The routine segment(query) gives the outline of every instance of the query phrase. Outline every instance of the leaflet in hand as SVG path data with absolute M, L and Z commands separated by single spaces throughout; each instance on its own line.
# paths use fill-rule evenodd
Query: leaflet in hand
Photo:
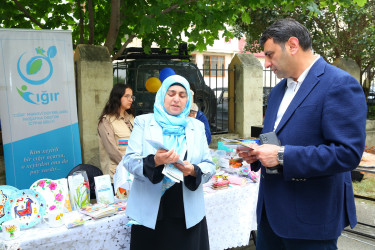
M 183 181 L 183 175 L 182 171 L 181 171 L 177 168 L 171 164 L 166 164 L 162 172 L 163 174 L 175 182 L 180 183 L 178 182 Z
M 178 182 L 183 181 L 183 173 L 177 168 L 171 164 L 166 164 L 162 172 L 163 174 L 172 180 L 178 183 Z M 156 149 L 163 149 L 169 151 L 169 149 L 165 146 L 159 142 L 154 140 L 148 139 L 149 140 L 145 140 L 149 143 Z M 184 165 L 186 164 L 181 160 L 179 158 L 176 163 L 178 163 Z
M 163 149 L 168 151 L 171 149 L 169 149 L 161 143 L 157 141 L 149 139 L 146 139 L 147 142 L 151 144 L 154 148 L 158 150 L 159 149 Z M 185 165 L 185 163 L 181 160 L 179 159 L 175 162 L 182 165 Z
M 224 145 L 230 148 L 236 149 L 240 151 L 246 151 L 253 150 L 253 146 L 252 145 L 253 143 L 249 143 L 245 143 L 239 140 L 235 139 L 220 138 L 224 141 Z M 254 141 L 254 145 L 255 143 Z

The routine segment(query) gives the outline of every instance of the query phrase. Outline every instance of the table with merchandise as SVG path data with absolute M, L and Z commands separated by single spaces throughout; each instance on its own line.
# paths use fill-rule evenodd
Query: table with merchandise
M 131 219 L 126 215 L 126 199 L 127 190 L 131 190 L 131 181 L 125 173 L 118 172 L 114 182 L 123 184 L 116 186 L 116 197 L 123 199 L 115 201 L 112 191 L 109 175 L 95 177 L 95 183 L 96 203 L 90 203 L 89 184 L 85 171 L 57 180 L 41 179 L 34 182 L 29 189 L 18 190 L 14 187 L 5 185 L 0 187 L 0 203 L 3 207 L 0 211 L 1 236 L 0 249 L 126 249 L 130 248 L 131 225 L 127 225 Z M 217 171 L 210 181 L 203 185 L 210 249 L 219 250 L 248 245 L 252 231 L 256 230 L 256 208 L 259 185 L 259 174 L 251 171 L 250 165 L 242 162 L 233 151 L 211 150 L 212 158 L 217 167 Z
M 88 220 L 82 225 L 74 227 L 69 229 L 65 226 L 50 228 L 47 223 L 41 222 L 33 227 L 28 229 L 21 230 L 21 234 L 17 239 L 11 240 L 2 240 L 0 244 L 0 248 L 5 249 L 95 249 L 129 249 L 130 239 L 130 228 L 127 224 L 129 220 L 124 211 L 119 212 L 121 213 L 95 220 Z M 209 234 L 210 246 L 212 250 L 230 248 L 248 244 L 251 230 L 256 230 L 256 217 L 255 212 L 258 190 L 258 183 L 250 182 L 242 186 L 230 185 L 227 189 L 217 190 L 210 189 L 207 185 L 205 188 L 206 192 L 205 196 L 206 214 Z

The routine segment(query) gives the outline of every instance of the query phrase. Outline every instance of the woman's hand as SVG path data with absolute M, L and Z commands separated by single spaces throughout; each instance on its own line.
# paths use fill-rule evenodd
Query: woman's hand
M 154 157 L 155 165 L 155 167 L 165 164 L 169 164 L 174 163 L 179 159 L 179 154 L 174 151 L 173 149 L 168 151 L 163 149 L 158 149 Z
M 186 161 L 184 161 L 185 165 L 175 163 L 174 166 L 178 168 L 181 172 L 182 171 L 184 176 L 186 176 L 190 175 L 196 177 L 196 173 L 194 169 L 194 167 L 190 162 Z

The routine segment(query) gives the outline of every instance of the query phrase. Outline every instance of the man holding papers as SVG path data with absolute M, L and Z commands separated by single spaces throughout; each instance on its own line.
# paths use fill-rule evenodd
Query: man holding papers
M 261 168 L 261 174 L 257 210 L 258 229 L 257 234 L 257 249 L 266 250 L 296 250 L 337 249 L 337 240 L 344 228 L 348 226 L 354 227 L 357 222 L 351 176 L 351 171 L 358 166 L 365 146 L 366 130 L 366 100 L 361 86 L 356 79 L 346 72 L 331 65 L 313 51 L 311 37 L 306 27 L 291 18 L 277 20 L 263 33 L 260 42 L 265 54 L 265 67 L 271 69 L 280 78 L 284 78 L 272 90 L 269 96 L 261 138 L 264 143 L 260 146 L 255 145 L 254 150 L 238 154 L 251 165 L 253 171 Z
M 211 158 L 205 135 L 204 125 L 195 119 L 188 117 L 192 101 L 189 84 L 186 79 L 178 75 L 172 75 L 165 79 L 156 95 L 153 114 L 140 115 L 136 117 L 133 130 L 123 162 L 126 169 L 135 176 L 125 213 L 135 221 L 131 231 L 131 249 L 209 249 L 208 234 L 205 213 L 203 190 L 202 184 L 208 181 L 215 173 L 215 166 Z

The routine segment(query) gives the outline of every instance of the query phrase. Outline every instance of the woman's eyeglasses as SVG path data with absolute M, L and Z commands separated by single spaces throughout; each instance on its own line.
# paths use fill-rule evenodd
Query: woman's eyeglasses
M 134 96 L 129 95 L 125 95 L 125 97 L 129 100 L 135 101 L 136 99 L 136 97 Z

